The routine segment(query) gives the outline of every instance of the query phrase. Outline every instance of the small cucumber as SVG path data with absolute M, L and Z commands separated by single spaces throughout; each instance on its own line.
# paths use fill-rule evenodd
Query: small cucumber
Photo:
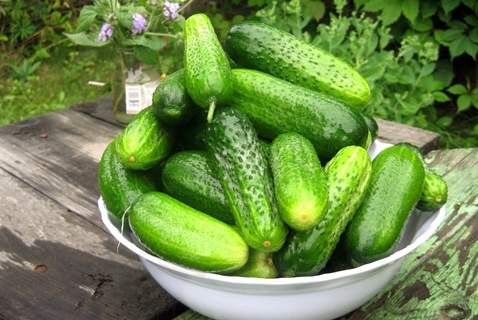
M 112 214 L 111 218 L 120 226 L 122 223 L 123 217 L 127 212 L 127 208 L 133 203 L 136 198 L 145 193 L 156 190 L 155 185 L 150 176 L 148 171 L 131 170 L 124 168 L 117 158 L 115 148 L 116 140 L 113 140 L 105 149 L 102 155 L 98 168 L 98 182 L 99 190 L 108 211 Z M 126 216 L 124 221 L 127 221 Z
M 273 260 L 273 253 L 260 251 L 250 248 L 249 258 L 246 264 L 241 268 L 228 275 L 233 276 L 263 278 L 270 279 L 278 277 L 278 272 L 274 265 Z
M 376 140 L 378 137 L 379 129 L 378 124 L 375 119 L 371 116 L 362 111 L 361 113 L 366 123 L 368 128 L 371 135 L 371 140 L 372 142 Z
M 302 231 L 309 229 L 318 223 L 326 212 L 328 204 L 328 193 L 323 170 L 321 163 L 313 146 L 310 141 L 301 135 L 293 132 L 281 134 L 275 138 L 270 146 L 269 160 L 272 172 L 274 183 L 275 193 L 281 218 L 291 229 Z
M 230 58 L 243 68 L 259 70 L 304 87 L 333 96 L 345 102 L 356 109 L 363 109 L 368 103 L 370 99 L 370 89 L 364 78 L 355 70 L 342 60 L 319 48 L 303 41 L 291 34 L 277 28 L 255 21 L 242 21 L 233 26 L 228 32 L 225 39 L 225 50 Z
M 164 192 L 186 204 L 200 211 L 210 215 L 228 224 L 234 224 L 234 219 L 220 181 L 214 175 L 211 162 L 205 151 L 188 150 L 176 153 L 167 159 L 162 166 L 161 177 Z
M 184 73 L 184 69 L 179 69 L 165 78 L 156 88 L 152 98 L 153 102 L 152 107 L 156 115 L 161 122 L 167 125 L 174 126 L 182 125 L 190 121 L 197 109 L 197 107 L 194 103 L 186 90 Z
M 288 227 L 280 217 L 274 195 L 273 180 L 265 153 L 259 141 L 256 131 L 246 115 L 239 111 L 231 108 L 220 108 L 215 114 L 213 121 L 208 127 L 206 133 L 206 139 L 209 155 L 214 161 L 213 166 L 216 172 L 216 177 L 220 180 L 223 187 L 238 228 L 241 234 L 250 247 L 263 252 L 273 252 L 279 250 L 282 246 L 288 232 Z
M 184 46 L 185 44 L 184 58 L 185 82 L 187 90 L 193 101 L 199 106 L 208 110 L 207 121 L 211 122 L 216 106 L 223 106 L 230 100 L 233 90 L 231 75 L 231 69 L 228 58 L 220 43 L 210 20 L 205 14 L 197 13 L 186 19 L 184 27 Z
M 234 90 L 233 97 L 229 102 L 229 106 L 239 110 L 247 115 L 260 136 L 271 141 L 276 138 L 278 134 L 289 132 L 297 132 L 312 142 L 322 163 L 326 163 L 342 148 L 349 145 L 365 146 L 368 134 L 368 127 L 359 111 L 351 108 L 342 102 L 331 97 L 296 85 L 259 71 L 243 69 L 232 69 Z
M 172 130 L 161 123 L 155 115 L 151 105 L 138 113 L 123 130 L 116 139 L 116 154 L 120 162 L 125 168 L 137 170 L 146 170 L 151 168 L 167 157 L 174 146 L 175 138 Z
M 380 152 L 372 162 L 372 177 L 363 202 L 345 231 L 341 240 L 343 250 L 348 262 L 355 267 L 381 259 L 388 256 L 394 252 L 400 240 L 409 216 L 420 198 L 425 178 L 425 169 L 419 157 L 407 147 L 395 145 Z
M 425 176 L 423 190 L 420 198 L 417 204 L 417 208 L 422 211 L 426 211 L 433 212 L 439 210 L 447 202 L 448 196 L 448 187 L 446 182 L 443 177 L 433 172 L 427 172 Z
M 154 191 L 138 197 L 129 210 L 129 223 L 133 232 L 142 244 L 151 251 L 164 259 L 186 267 L 208 272 L 221 273 L 228 273 L 239 269 L 245 265 L 248 259 L 249 248 L 238 232 L 232 227 L 208 215 L 194 209 L 164 193 Z
M 349 146 L 340 150 L 332 160 L 327 163 L 324 170 L 328 189 L 328 199 L 329 207 L 327 212 L 318 225 L 304 232 L 291 231 L 282 249 L 274 255 L 274 262 L 280 274 L 286 277 L 303 276 L 312 276 L 318 274 L 326 265 L 336 248 L 341 236 L 363 200 L 366 191 L 370 183 L 372 168 L 372 161 L 368 153 L 362 147 L 354 146 Z

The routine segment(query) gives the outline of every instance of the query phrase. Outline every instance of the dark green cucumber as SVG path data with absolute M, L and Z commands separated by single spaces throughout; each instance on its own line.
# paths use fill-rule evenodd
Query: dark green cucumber
M 238 232 L 232 227 L 206 214 L 194 209 L 164 193 L 156 191 L 144 194 L 136 199 L 129 211 L 129 223 L 133 232 L 142 244 L 151 251 L 164 259 L 186 267 L 208 272 L 225 273 L 234 271 L 244 266 L 248 260 L 249 248 Z
M 328 205 L 328 193 L 323 170 L 321 163 L 313 146 L 310 141 L 298 133 L 291 132 L 281 134 L 274 139 L 270 146 L 269 160 L 274 182 L 275 195 L 277 200 L 280 215 L 283 221 L 292 229 L 302 231 L 309 229 L 318 223 L 326 212 Z
M 368 103 L 370 99 L 370 89 L 364 78 L 346 63 L 328 52 L 303 41 L 291 34 L 274 27 L 255 21 L 242 21 L 231 28 L 228 32 L 225 39 L 225 50 L 230 58 L 243 68 L 259 70 L 304 87 L 333 96 L 345 102 L 356 109 L 363 109 Z
M 167 125 L 176 126 L 182 125 L 190 121 L 197 109 L 197 107 L 194 103 L 186 90 L 184 73 L 184 69 L 180 69 L 166 77 L 163 81 L 161 81 L 154 91 L 152 99 L 153 101 L 152 107 L 156 115 L 161 122 Z
M 168 156 L 174 145 L 175 139 L 173 131 L 160 122 L 156 116 L 152 107 L 153 106 L 149 106 L 136 115 L 117 137 L 116 148 L 116 152 L 118 159 L 123 166 L 129 169 L 142 170 L 150 169 Z
M 297 132 L 312 142 L 322 163 L 326 163 L 342 148 L 349 145 L 365 146 L 368 133 L 368 127 L 359 111 L 351 108 L 342 102 L 329 96 L 317 92 L 288 82 L 259 71 L 243 69 L 232 69 L 234 91 L 233 96 L 228 105 L 239 110 L 246 114 L 254 125 L 259 135 L 271 141 L 281 133 L 292 132 Z
M 433 172 L 427 172 L 425 176 L 424 183 L 421 196 L 417 204 L 417 208 L 422 211 L 427 211 L 431 212 L 439 210 L 442 206 L 446 204 L 448 197 L 448 187 L 446 182 L 442 176 Z
M 112 214 L 111 218 L 120 226 L 124 217 L 127 218 L 127 208 L 133 203 L 136 198 L 145 193 L 156 190 L 155 185 L 147 171 L 140 171 L 127 169 L 117 160 L 115 148 L 116 140 L 113 140 L 105 149 L 100 160 L 98 170 L 98 183 L 100 194 L 108 211 Z
M 343 250 L 350 264 L 355 267 L 387 257 L 394 252 L 399 243 L 409 216 L 420 198 L 425 178 L 425 170 L 419 157 L 409 148 L 402 146 L 392 146 L 380 152 L 372 162 L 372 177 L 363 202 L 345 231 L 342 240 Z
M 372 142 L 376 140 L 378 137 L 379 129 L 378 124 L 375 119 L 371 116 L 363 112 L 361 112 L 362 115 L 366 123 L 368 128 L 371 135 L 371 140 Z
M 240 233 L 251 247 L 259 251 L 272 252 L 279 250 L 283 244 L 288 231 L 287 225 L 281 220 L 274 195 L 273 181 L 267 159 L 258 138 L 256 131 L 246 115 L 239 111 L 231 108 L 222 108 L 217 110 L 214 119 L 207 129 L 206 138 L 209 153 L 214 162 L 213 166 L 216 172 L 216 176 L 221 182 Z
M 304 232 L 291 231 L 282 249 L 274 255 L 274 262 L 280 274 L 287 277 L 304 276 L 312 276 L 317 274 L 324 268 L 331 257 L 342 235 L 361 203 L 370 182 L 372 169 L 372 161 L 368 153 L 362 147 L 354 146 L 349 146 L 340 150 L 334 158 L 325 165 L 325 176 L 327 184 L 329 209 L 317 226 Z
M 264 278 L 269 279 L 278 277 L 278 272 L 274 265 L 273 260 L 273 253 L 269 252 L 264 252 L 256 250 L 250 248 L 249 254 L 249 258 L 246 264 L 241 268 L 228 275 L 232 276 L 249 277 L 260 278 Z
M 178 127 L 176 136 L 177 138 L 177 142 L 183 150 L 206 150 L 205 133 L 207 125 L 207 113 L 204 109 L 199 109 L 190 121 L 186 124 Z
M 162 166 L 161 177 L 164 192 L 192 207 L 198 210 L 229 224 L 234 224 L 234 219 L 220 181 L 214 175 L 211 162 L 205 151 L 188 150 L 176 153 L 166 160 Z
M 233 91 L 231 76 L 231 69 L 228 58 L 221 45 L 210 20 L 205 14 L 198 13 L 192 15 L 186 20 L 184 28 L 184 46 L 185 44 L 184 59 L 185 81 L 187 90 L 193 101 L 199 106 L 208 110 L 207 120 L 210 122 L 216 107 L 225 105 L 229 100 Z

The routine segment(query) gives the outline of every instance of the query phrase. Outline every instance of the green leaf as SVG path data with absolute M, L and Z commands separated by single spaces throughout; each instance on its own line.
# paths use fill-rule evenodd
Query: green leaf
M 428 18 L 432 16 L 436 13 L 437 9 L 437 1 L 435 0 L 421 0 L 423 1 L 419 1 L 421 6 L 420 11 L 421 17 L 424 18 Z
M 366 1 L 366 2 L 362 10 L 365 11 L 376 12 L 382 10 L 387 6 L 389 1 L 387 0 L 373 0 L 369 1 Z
M 476 60 L 476 56 L 478 51 L 478 44 L 475 43 L 471 41 L 472 40 L 468 37 L 466 37 L 463 42 L 464 48 L 465 48 L 465 52 L 471 56 L 472 58 Z
M 440 127 L 446 127 L 450 125 L 452 123 L 453 119 L 451 117 L 445 116 L 440 118 L 436 121 L 436 125 Z
M 94 6 L 87 6 L 89 5 L 85 6 L 81 9 L 78 21 L 78 25 L 77 32 L 80 32 L 87 31 L 91 25 L 95 20 L 97 15 L 97 12 Z
M 319 1 L 309 0 L 308 1 L 304 1 L 302 2 L 303 6 L 303 16 L 305 17 L 309 16 L 313 18 L 316 22 L 322 19 L 325 13 L 325 5 L 323 1 Z
M 450 101 L 449 97 L 443 92 L 439 91 L 435 91 L 431 93 L 435 101 L 440 102 L 445 102 Z
M 147 64 L 155 65 L 159 63 L 159 53 L 156 51 L 146 47 L 140 46 L 135 46 L 134 49 L 134 56 L 140 61 Z
M 128 30 L 131 30 L 133 21 L 133 15 L 132 11 L 124 7 L 121 7 L 116 13 L 116 15 L 118 19 L 119 24 Z
M 442 7 L 445 13 L 446 14 L 447 14 L 457 7 L 460 3 L 461 0 L 441 0 Z
M 399 83 L 404 84 L 414 84 L 416 80 L 416 75 L 412 68 L 410 66 L 404 65 L 406 66 L 403 66 L 401 74 L 399 76 Z
M 382 22 L 384 26 L 390 25 L 391 24 L 395 22 L 400 16 L 402 12 L 401 13 L 401 9 L 400 2 L 397 0 L 389 0 L 386 6 L 383 8 L 382 13 Z
M 466 35 L 461 35 L 451 42 L 449 47 L 449 51 L 452 59 L 465 53 L 466 45 L 468 38 Z
M 460 95 L 457 100 L 457 113 L 458 113 L 465 110 L 469 108 L 471 104 L 471 96 L 466 94 L 462 94 L 464 95 Z
M 460 1 L 471 9 L 473 9 L 474 5 L 475 7 L 476 1 L 477 0 L 462 0 Z
M 468 25 L 476 27 L 477 25 L 478 27 L 478 17 L 474 15 L 467 15 L 464 19 L 464 20 Z
M 478 27 L 473 28 L 470 32 L 469 35 L 470 40 L 476 43 L 478 43 Z
M 96 37 L 92 38 L 89 36 L 84 32 L 83 32 L 72 34 L 64 33 L 65 37 L 66 36 L 73 42 L 78 45 L 85 46 L 98 47 L 102 47 L 107 45 L 113 42 L 111 38 L 107 42 L 99 41 Z
M 421 71 L 421 76 L 426 76 L 430 74 L 435 70 L 436 64 L 435 65 L 434 61 L 423 66 L 422 70 Z
M 454 40 L 456 40 L 456 38 L 464 34 L 464 30 L 460 29 L 451 28 L 446 30 L 445 30 L 442 35 L 442 38 L 440 38 L 444 41 L 450 42 Z
M 162 39 L 154 37 L 155 38 L 148 38 L 143 35 L 140 35 L 132 39 L 127 39 L 122 42 L 122 45 L 126 47 L 129 46 L 142 46 L 150 49 L 157 52 L 166 45 L 166 41 Z
M 476 88 L 472 91 L 471 98 L 471 103 L 472 103 L 474 107 L 478 109 L 478 88 Z
M 429 31 L 433 29 L 433 21 L 429 18 L 423 18 L 417 17 L 414 21 L 412 26 L 414 30 L 416 30 L 422 32 Z
M 450 28 L 456 29 L 460 29 L 465 30 L 469 27 L 465 23 L 459 20 L 453 20 L 447 23 Z
M 447 89 L 447 93 L 448 92 L 455 95 L 461 95 L 467 93 L 468 93 L 468 91 L 466 87 L 464 85 L 460 84 L 455 84 Z
M 402 12 L 405 17 L 411 22 L 414 22 L 418 15 L 419 9 L 419 1 L 415 0 L 402 0 L 401 7 Z

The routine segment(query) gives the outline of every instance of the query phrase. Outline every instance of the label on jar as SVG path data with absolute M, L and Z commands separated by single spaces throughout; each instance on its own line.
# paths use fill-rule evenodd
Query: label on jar
M 151 105 L 152 105 L 152 97 L 155 90 L 160 81 L 154 81 L 143 84 L 125 84 L 126 114 L 137 114 L 143 109 Z

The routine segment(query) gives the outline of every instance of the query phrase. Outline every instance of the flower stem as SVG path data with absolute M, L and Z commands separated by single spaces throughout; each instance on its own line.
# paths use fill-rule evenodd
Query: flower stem
M 148 35 L 162 37 L 179 38 L 177 37 L 179 36 L 171 34 L 167 33 L 161 33 L 149 32 L 145 32 L 144 35 Z

